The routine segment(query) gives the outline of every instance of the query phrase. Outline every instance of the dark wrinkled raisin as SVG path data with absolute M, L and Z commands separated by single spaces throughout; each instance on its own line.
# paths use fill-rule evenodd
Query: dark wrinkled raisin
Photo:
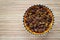
M 43 5 L 39 5 L 39 8 L 43 8 Z

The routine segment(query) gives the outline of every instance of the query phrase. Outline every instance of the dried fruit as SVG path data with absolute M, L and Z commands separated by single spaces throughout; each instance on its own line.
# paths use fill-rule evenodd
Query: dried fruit
M 24 24 L 26 28 L 27 30 L 34 34 L 42 34 L 48 32 L 52 27 L 52 26 L 54 19 L 53 15 L 50 9 L 42 5 L 35 5 L 33 6 L 32 6 L 28 9 L 27 10 L 24 15 Z M 25 19 L 26 19 L 26 20 L 25 21 Z M 27 25 L 25 25 L 25 24 L 26 24 Z

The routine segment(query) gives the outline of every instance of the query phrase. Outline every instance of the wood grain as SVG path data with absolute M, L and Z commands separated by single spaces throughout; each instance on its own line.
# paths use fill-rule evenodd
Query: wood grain
M 0 0 L 0 40 L 60 40 L 60 17 L 59 19 L 60 15 L 60 0 Z M 30 33 L 27 31 L 26 30 L 24 27 L 23 22 L 23 16 L 25 12 L 27 9 L 28 8 L 33 5 L 37 5 L 35 4 L 41 4 L 46 6 L 51 9 L 55 18 L 54 17 L 55 21 L 53 22 L 55 22 L 52 29 L 48 34 L 44 36 L 40 36 L 34 35 Z

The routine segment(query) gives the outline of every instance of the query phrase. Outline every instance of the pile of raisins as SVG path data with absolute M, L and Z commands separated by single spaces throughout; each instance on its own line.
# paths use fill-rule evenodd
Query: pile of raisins
M 45 31 L 49 28 L 49 26 L 50 22 L 51 24 L 52 18 L 49 13 L 49 12 L 46 8 L 45 6 L 41 5 L 36 5 L 32 6 L 28 9 L 27 10 L 24 15 L 25 20 L 26 18 L 25 22 L 27 27 L 29 27 L 29 28 L 32 32 L 41 33 Z

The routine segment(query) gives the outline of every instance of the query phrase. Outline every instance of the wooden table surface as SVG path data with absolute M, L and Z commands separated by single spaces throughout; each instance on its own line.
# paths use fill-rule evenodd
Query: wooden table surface
M 0 0 L 0 40 L 60 40 L 60 0 Z M 52 29 L 48 34 L 44 36 L 41 36 L 37 35 L 39 36 L 35 35 L 34 35 L 30 33 L 27 31 L 26 30 L 23 25 L 23 16 L 25 12 L 27 9 L 28 8 L 33 5 L 37 5 L 35 4 L 41 4 L 46 6 L 51 9 L 55 18 L 54 19 L 55 21 L 53 22 L 55 22 Z

